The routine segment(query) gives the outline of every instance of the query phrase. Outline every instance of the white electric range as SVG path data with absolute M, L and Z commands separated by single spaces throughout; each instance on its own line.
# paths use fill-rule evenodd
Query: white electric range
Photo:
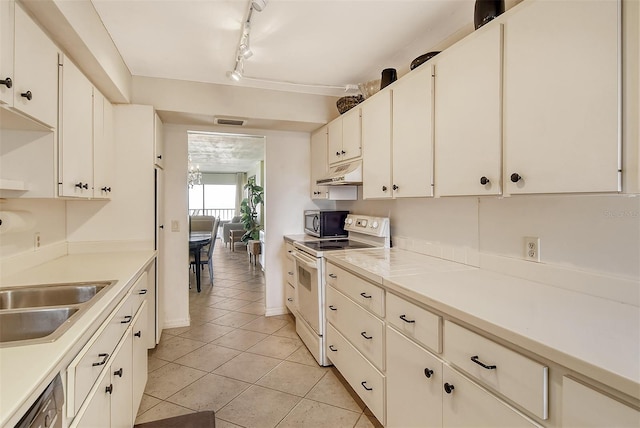
M 294 250 L 292 254 L 294 261 L 296 302 L 298 307 L 298 315 L 296 319 L 296 331 L 319 364 L 323 366 L 332 365 L 327 356 L 325 336 L 326 327 L 325 304 L 325 261 L 324 254 L 329 251 L 357 251 L 363 249 L 390 247 L 390 231 L 389 218 L 377 217 L 355 214 L 350 214 L 346 217 L 344 229 L 350 234 L 347 238 L 327 239 L 311 241 L 294 241 Z

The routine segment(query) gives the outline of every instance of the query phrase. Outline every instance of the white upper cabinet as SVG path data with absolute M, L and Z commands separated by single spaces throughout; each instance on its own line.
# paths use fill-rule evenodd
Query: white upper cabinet
M 311 181 L 310 186 L 311 191 L 310 195 L 312 199 L 326 199 L 327 197 L 326 186 L 319 186 L 316 184 L 316 180 L 322 178 L 328 172 L 327 153 L 327 126 L 325 126 L 311 134 L 310 157 L 310 169 L 311 173 L 310 178 Z
M 76 197 L 93 197 L 93 86 L 77 67 L 65 57 L 61 67 L 60 104 L 59 142 L 60 180 L 59 196 Z
M 362 156 L 360 109 L 355 107 L 350 110 L 328 124 L 328 163 L 333 164 L 352 159 L 358 158 Z
M 93 167 L 94 187 L 93 196 L 96 198 L 110 198 L 113 194 L 113 174 L 115 162 L 115 154 L 113 136 L 113 106 L 98 90 L 94 88 L 93 93 Z
M 504 68 L 504 155 L 505 193 L 611 192 L 620 190 L 619 183 L 619 60 L 620 50 L 619 3 L 615 1 L 533 1 L 524 3 L 505 23 Z
M 13 105 L 13 86 L 14 72 L 13 68 L 14 58 L 14 11 L 15 3 L 12 1 L 0 1 L 0 105 Z
M 19 5 L 15 5 L 15 48 L 14 55 L 13 100 L 13 107 L 23 113 L 52 128 L 56 127 L 58 115 L 58 51 L 55 45 L 40 28 L 26 13 Z
M 435 186 L 436 196 L 480 195 L 497 195 L 501 193 L 502 163 L 502 25 L 488 25 L 439 55 L 436 65 L 435 90 Z
M 154 113 L 154 124 L 155 128 L 154 141 L 154 164 L 160 168 L 164 168 L 164 141 L 163 134 L 162 130 L 163 124 L 160 118 L 157 113 Z
M 433 67 L 430 63 L 422 66 L 394 85 L 392 89 L 392 171 L 393 181 L 391 185 L 394 197 L 433 197 Z
M 363 162 L 363 199 L 378 198 L 392 198 L 391 143 L 391 90 L 383 90 L 363 103 L 361 108 L 362 114 L 362 138 L 364 147 Z

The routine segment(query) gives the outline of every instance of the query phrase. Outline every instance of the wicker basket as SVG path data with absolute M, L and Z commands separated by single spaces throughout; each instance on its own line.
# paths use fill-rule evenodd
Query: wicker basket
M 337 108 L 340 114 L 343 114 L 360 103 L 364 101 L 364 97 L 361 95 L 355 96 L 346 96 L 339 99 L 336 103 Z

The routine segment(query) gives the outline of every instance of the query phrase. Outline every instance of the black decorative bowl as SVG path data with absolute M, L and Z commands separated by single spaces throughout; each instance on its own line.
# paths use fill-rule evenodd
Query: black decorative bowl
M 339 98 L 336 103 L 337 108 L 340 114 L 343 114 L 360 103 L 364 101 L 364 97 L 361 95 L 355 96 L 347 96 Z
M 416 58 L 412 61 L 410 65 L 410 69 L 412 70 L 423 64 L 425 62 L 432 58 L 436 55 L 440 53 L 440 51 L 433 51 L 424 54 Z

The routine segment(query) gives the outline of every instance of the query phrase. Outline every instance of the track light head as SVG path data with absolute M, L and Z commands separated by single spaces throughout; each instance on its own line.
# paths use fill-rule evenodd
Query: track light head
M 243 65 L 242 58 L 240 57 L 236 59 L 236 64 L 234 70 L 227 73 L 227 76 L 232 80 L 236 82 L 238 82 L 242 79 L 243 75 Z
M 266 6 L 268 2 L 268 0 L 253 0 L 252 2 L 252 6 L 256 11 L 261 12 Z

